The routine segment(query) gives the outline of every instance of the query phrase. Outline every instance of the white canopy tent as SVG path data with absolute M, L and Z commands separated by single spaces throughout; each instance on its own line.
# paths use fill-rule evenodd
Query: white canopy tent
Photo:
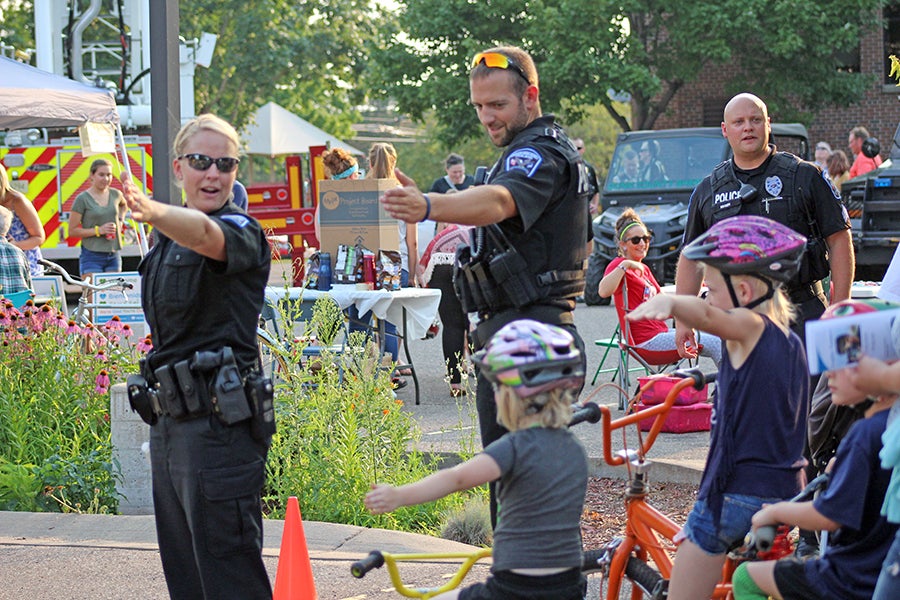
M 355 155 L 364 155 L 364 152 L 343 142 L 339 139 L 316 127 L 302 118 L 273 102 L 269 102 L 258 109 L 251 119 L 251 123 L 241 133 L 247 154 L 273 156 L 307 153 L 310 146 L 321 146 L 328 145 L 332 148 L 341 148 Z
M 108 90 L 94 87 L 32 67 L 4 57 L 0 57 L 0 129 L 14 129 L 80 126 L 86 123 L 118 123 L 119 119 L 113 94 Z
M 91 86 L 47 72 L 5 57 L 0 56 L 0 129 L 10 130 L 31 128 L 80 127 L 87 125 L 108 125 L 115 128 L 122 157 L 122 167 L 130 178 L 131 173 L 114 96 L 110 90 Z M 146 249 L 146 240 L 141 227 L 136 227 L 142 256 Z

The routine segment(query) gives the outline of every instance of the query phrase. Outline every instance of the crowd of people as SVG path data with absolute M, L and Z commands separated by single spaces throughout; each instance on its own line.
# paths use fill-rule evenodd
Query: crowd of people
M 711 356 L 719 368 L 710 448 L 695 504 L 680 534 L 667 598 L 689 600 L 710 597 L 728 552 L 749 530 L 777 522 L 799 526 L 803 542 L 817 529 L 833 533 L 827 549 L 803 557 L 745 564 L 734 575 L 734 598 L 895 598 L 900 590 L 900 470 L 900 427 L 891 408 L 900 390 L 900 367 L 864 355 L 857 365 L 825 373 L 831 403 L 838 406 L 865 405 L 864 417 L 851 426 L 836 449 L 829 489 L 808 504 L 787 502 L 814 473 L 807 441 L 811 391 L 820 383 L 809 371 L 804 344 L 806 322 L 848 317 L 854 268 L 850 223 L 839 194 L 841 183 L 881 164 L 865 127 L 852 128 L 848 141 L 854 160 L 822 141 L 815 146 L 815 164 L 774 147 L 766 103 L 745 92 L 725 104 L 721 128 L 733 154 L 699 183 L 692 194 L 673 294 L 665 294 L 644 261 L 652 234 L 633 210 L 623 210 L 615 229 L 620 255 L 608 267 L 597 292 L 614 298 L 644 349 L 676 351 L 683 357 Z M 595 168 L 584 163 L 584 140 L 574 139 L 541 107 L 539 74 L 530 53 L 513 46 L 497 46 L 475 54 L 469 70 L 469 101 L 499 156 L 478 186 L 466 172 L 464 158 L 452 152 L 444 161 L 445 172 L 425 192 L 397 166 L 398 154 L 390 143 L 373 144 L 364 177 L 393 181 L 380 201 L 397 223 L 404 285 L 440 288 L 443 349 L 451 395 L 462 396 L 469 362 L 475 364 L 475 394 L 483 451 L 463 464 L 400 487 L 375 482 L 363 502 L 375 514 L 484 484 L 489 488 L 495 554 L 489 578 L 445 598 L 583 598 L 580 522 L 588 471 L 584 449 L 566 426 L 584 383 L 586 352 L 572 315 L 584 285 L 585 242 L 581 235 L 596 212 L 599 187 Z M 140 413 L 151 426 L 153 494 L 162 565 L 172 598 L 270 598 L 272 592 L 262 559 L 262 484 L 274 421 L 247 398 L 263 391 L 254 334 L 272 259 L 261 223 L 234 202 L 247 199 L 237 179 L 239 139 L 232 125 L 210 114 L 185 123 L 174 142 L 172 167 L 184 202 L 151 201 L 130 180 L 113 189 L 112 163 L 100 158 L 91 165 L 90 188 L 74 199 L 68 235 L 82 239 L 81 274 L 121 270 L 122 229 L 126 210 L 137 222 L 153 222 L 155 245 L 141 262 L 142 304 L 155 344 L 130 386 L 162 389 L 164 401 Z M 0 164 L 0 292 L 27 289 L 43 233 L 31 202 L 14 190 Z M 617 181 L 666 179 L 657 144 L 647 142 L 625 153 Z M 335 148 L 322 156 L 328 178 L 353 180 L 364 175 L 356 156 Z M 226 408 L 210 397 L 235 377 L 244 384 L 237 401 Z M 192 357 L 207 354 L 213 366 L 201 371 Z M 894 336 L 900 354 L 900 323 Z

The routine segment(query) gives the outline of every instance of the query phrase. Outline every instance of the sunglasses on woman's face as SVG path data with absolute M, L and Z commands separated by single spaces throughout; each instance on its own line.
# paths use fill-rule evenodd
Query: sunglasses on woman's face
M 220 172 L 225 173 L 230 173 L 236 169 L 240 161 L 238 158 L 228 157 L 213 158 L 204 154 L 192 153 L 179 156 L 178 159 L 186 159 L 189 166 L 193 169 L 200 171 L 207 171 L 214 163 Z
M 652 240 L 652 236 L 648 235 L 643 236 L 635 236 L 625 239 L 630 242 L 634 245 L 638 245 L 642 241 L 648 245 Z

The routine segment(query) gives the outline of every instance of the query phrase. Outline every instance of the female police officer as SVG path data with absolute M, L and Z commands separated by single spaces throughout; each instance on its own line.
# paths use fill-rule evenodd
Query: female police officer
M 238 136 L 233 127 L 218 117 L 206 114 L 187 122 L 174 141 L 173 173 L 185 196 L 185 207 L 148 200 L 131 181 L 123 183 L 127 202 L 135 219 L 153 224 L 158 241 L 138 267 L 142 277 L 142 305 L 153 334 L 154 347 L 142 367 L 142 374 L 158 392 L 159 404 L 151 431 L 152 485 L 159 549 L 171 598 L 272 598 L 270 583 L 261 557 L 262 539 L 261 493 L 270 433 L 254 429 L 242 383 L 253 377 L 258 360 L 254 333 L 270 268 L 270 250 L 260 224 L 229 202 L 236 175 Z

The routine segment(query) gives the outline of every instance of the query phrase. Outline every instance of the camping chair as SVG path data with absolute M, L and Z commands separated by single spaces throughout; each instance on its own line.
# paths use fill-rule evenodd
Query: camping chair
M 619 370 L 626 363 L 626 358 L 622 354 L 625 352 L 620 345 L 621 335 L 621 329 L 618 322 L 614 331 L 612 337 L 598 339 L 594 341 L 595 345 L 605 349 L 593 377 L 591 385 L 594 386 L 598 377 L 601 373 L 612 373 L 611 381 L 616 381 Z M 611 367 L 603 367 L 611 350 L 613 350 L 617 353 L 615 366 Z M 639 362 L 637 366 L 631 368 L 631 371 L 643 371 L 648 375 L 649 373 Z
M 648 350 L 638 347 L 632 336 L 630 323 L 625 317 L 631 310 L 628 304 L 627 276 L 622 278 L 622 306 L 619 306 L 618 297 L 615 302 L 619 322 L 620 334 L 621 364 L 617 373 L 619 384 L 627 394 L 631 389 L 630 373 L 635 369 L 630 366 L 630 360 L 635 360 L 649 374 L 659 374 L 678 367 L 686 360 L 691 364 L 691 360 L 682 358 L 676 349 L 661 351 Z M 620 395 L 619 410 L 625 409 L 625 398 Z

